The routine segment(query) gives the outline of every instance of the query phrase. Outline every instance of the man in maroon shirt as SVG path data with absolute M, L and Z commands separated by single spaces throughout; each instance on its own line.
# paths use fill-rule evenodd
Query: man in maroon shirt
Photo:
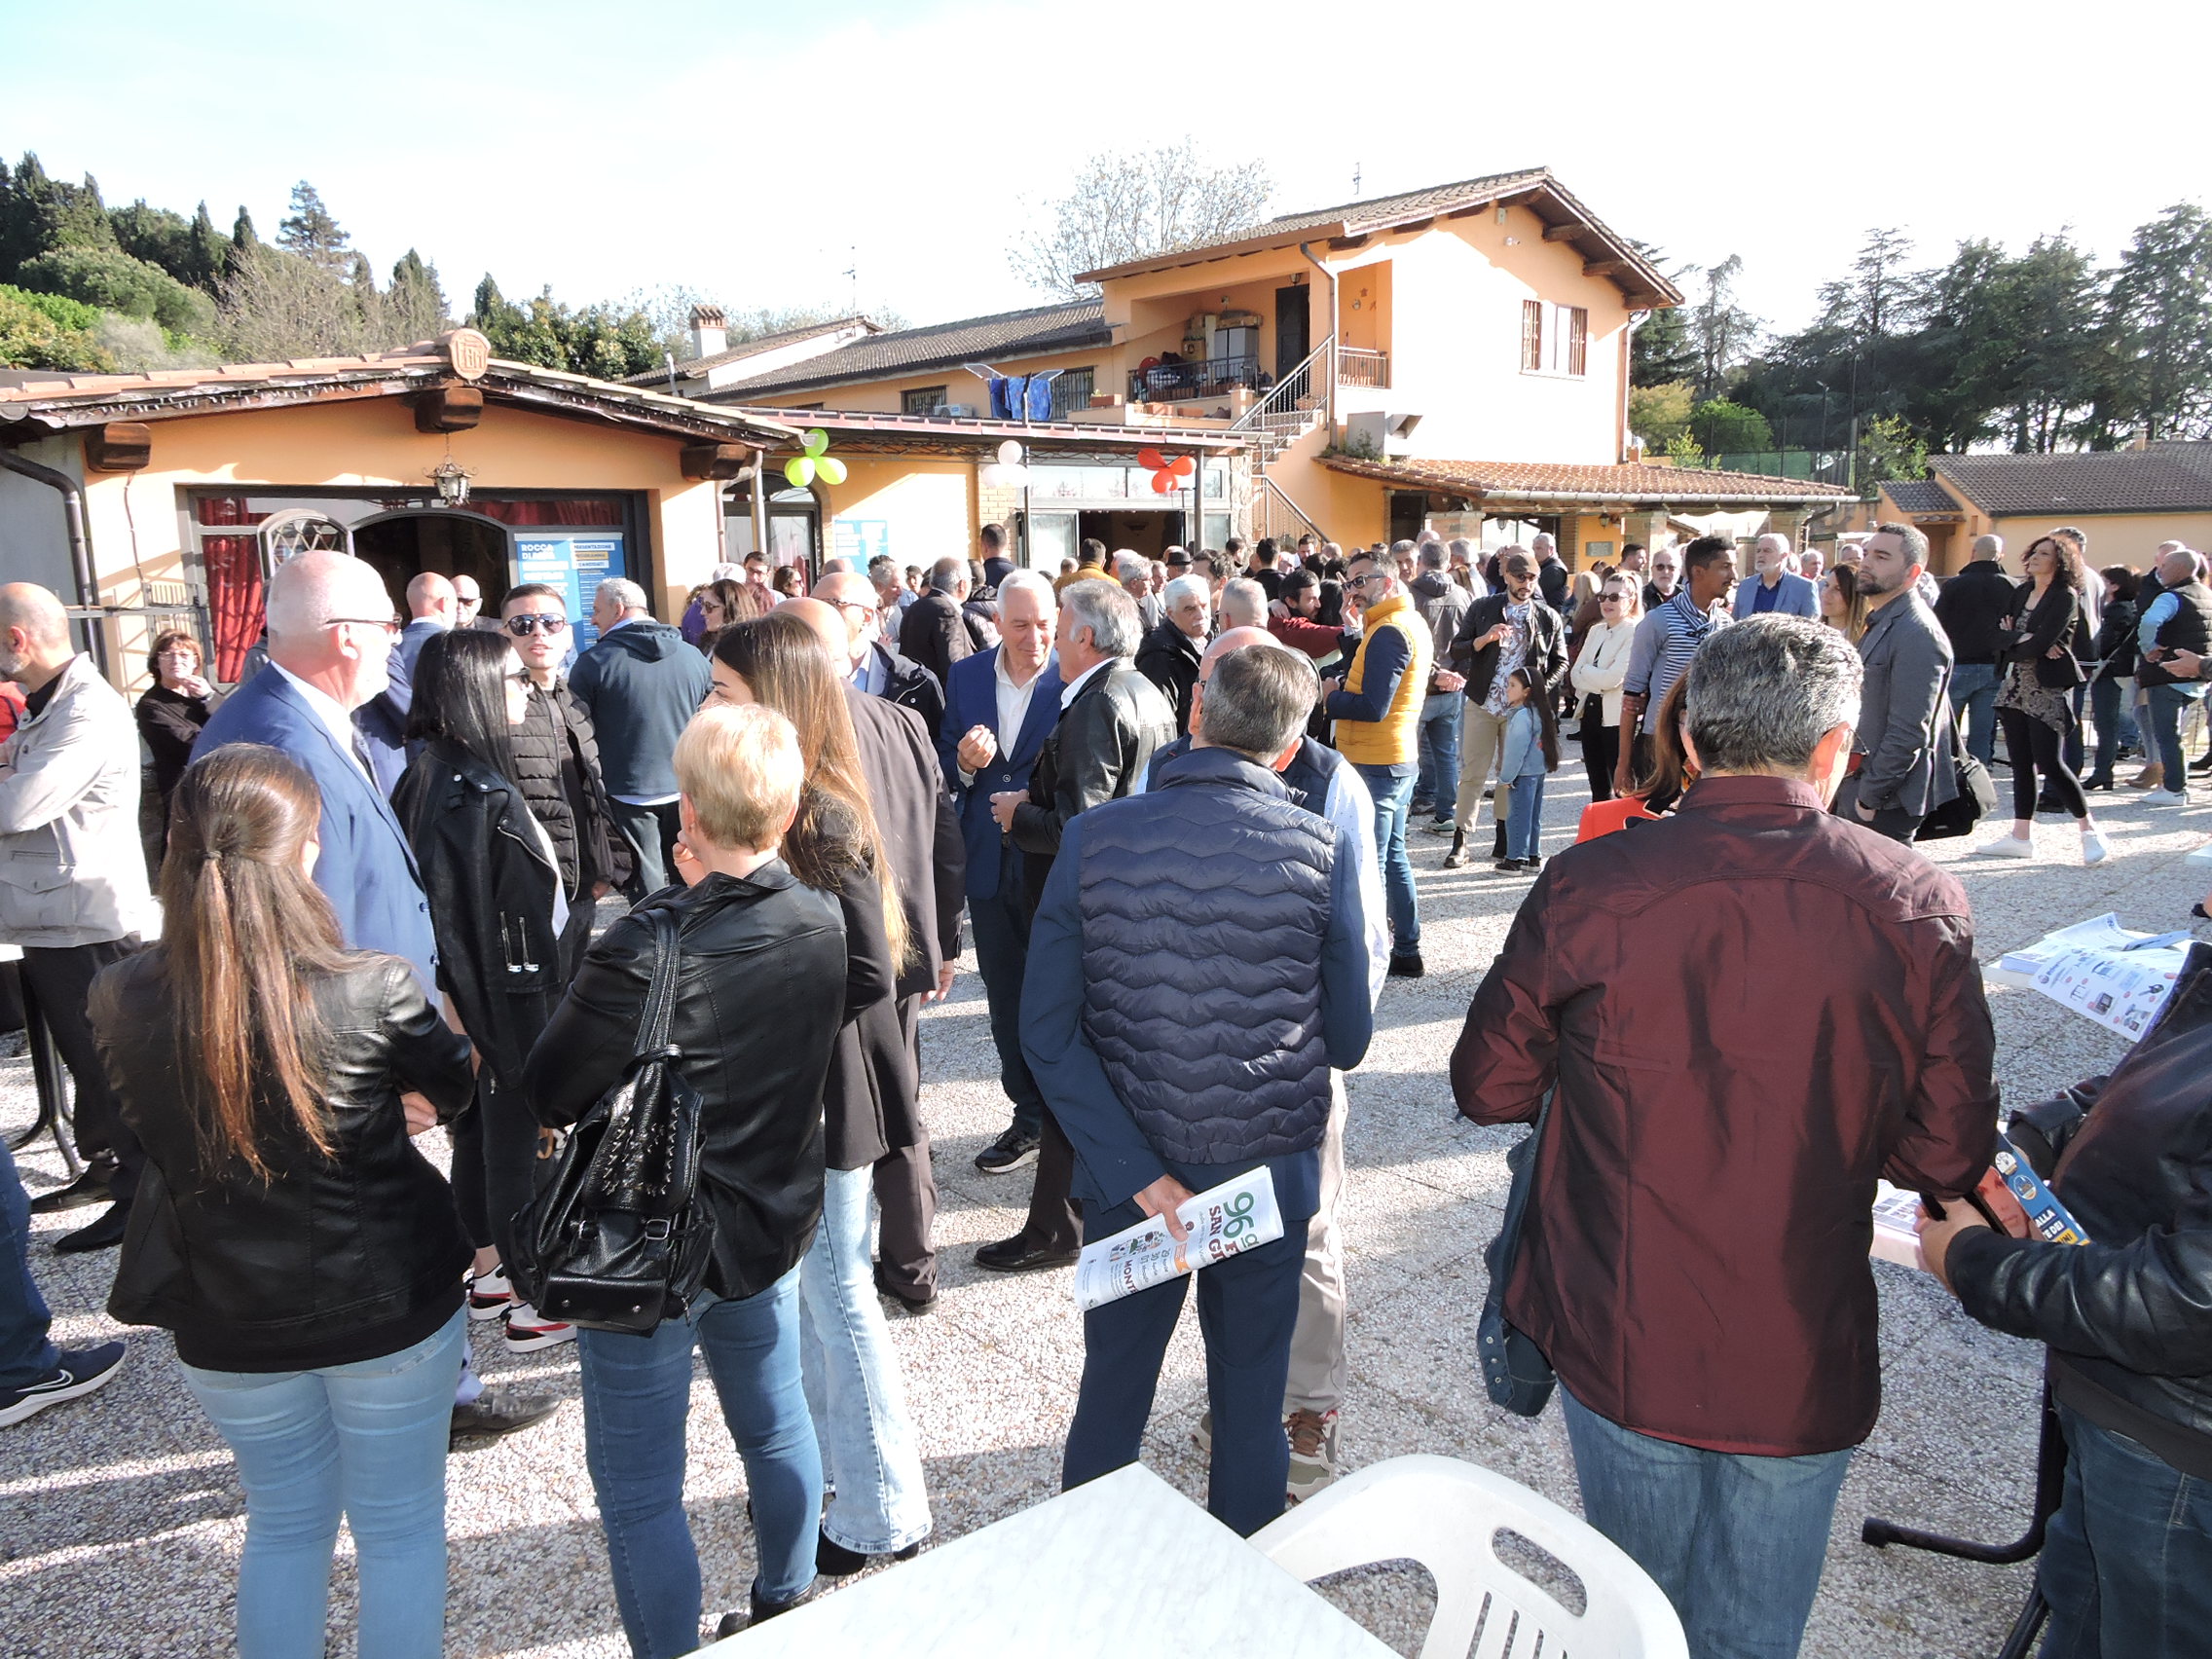
M 1876 1292 L 1867 1258 L 1877 1177 L 1941 1198 L 1970 1190 L 1991 1160 L 1996 1125 L 1993 1041 L 1965 897 L 1955 880 L 1911 849 L 1826 813 L 1851 751 L 1862 667 L 1843 636 L 1802 619 L 1768 615 L 1713 632 L 1687 669 L 1685 726 L 1699 777 L 1675 815 L 1568 849 L 1547 865 L 1472 1004 L 1451 1066 L 1458 1109 L 1477 1123 L 1529 1122 L 1555 1088 L 1504 1311 L 1557 1369 L 1586 1516 L 1642 1565 L 1671 1596 L 1697 1655 L 1794 1655 L 1818 1583 L 1839 1486 L 1879 1407 Z

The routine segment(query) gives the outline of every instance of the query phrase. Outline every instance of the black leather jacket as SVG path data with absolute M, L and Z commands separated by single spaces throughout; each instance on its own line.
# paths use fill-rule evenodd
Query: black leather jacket
M 170 1328 L 184 1362 L 210 1369 L 267 1373 L 346 1364 L 395 1352 L 428 1337 L 458 1309 L 469 1249 L 446 1179 L 418 1151 L 406 1132 L 400 1092 L 421 1090 L 447 1120 L 470 1099 L 473 1088 L 467 1040 L 443 1024 L 408 962 L 364 952 L 345 971 L 314 982 L 312 997 L 321 1024 L 333 1153 L 326 1159 L 294 1127 L 272 1128 L 263 1148 L 275 1177 L 265 1184 L 237 1166 L 210 1169 L 202 1161 L 192 1121 L 177 1101 L 178 1069 L 166 953 L 157 947 L 123 960 L 95 979 L 89 1008 L 107 1076 L 148 1160 L 131 1209 L 109 1310 L 121 1321 Z
M 435 739 L 411 762 L 393 792 L 392 804 L 414 850 L 437 942 L 439 981 L 501 1090 L 519 1089 L 525 1059 L 559 997 L 564 979 L 559 938 L 553 928 L 553 904 L 559 878 L 521 793 L 513 784 L 445 739 Z
M 635 1051 L 655 956 L 648 909 L 672 907 L 679 917 L 682 957 L 671 1034 L 682 1072 L 704 1101 L 699 1195 L 716 1216 L 718 1234 L 706 1287 L 720 1298 L 745 1298 L 758 1293 L 795 1266 L 811 1241 L 821 1212 L 824 1183 L 823 1094 L 830 1057 L 848 1006 L 848 967 L 844 928 L 835 900 L 799 884 L 781 861 L 772 861 L 744 880 L 712 873 L 691 888 L 673 886 L 651 896 L 599 938 L 527 1061 L 524 1086 L 539 1122 L 557 1127 L 575 1123 L 624 1075 Z
M 2053 1390 L 2092 1420 L 2140 1440 L 2157 1434 L 2157 1426 L 2129 1425 L 2131 1411 L 2174 1426 L 2212 1458 L 2212 947 L 2196 943 L 2161 1017 L 2112 1073 L 2014 1116 L 2009 1130 L 2023 1154 L 2052 1176 L 2052 1186 L 2091 1239 L 2085 1246 L 2059 1245 L 1970 1229 L 1954 1237 L 1946 1267 L 1966 1311 L 1993 1328 L 2048 1345 Z
M 1032 913 L 1039 902 L 1066 823 L 1094 805 L 1131 793 L 1144 776 L 1155 750 L 1176 739 L 1172 710 L 1155 683 L 1124 660 L 1116 660 L 1092 673 L 1043 744 L 1031 777 L 1027 799 L 1015 806 L 1010 839 L 1023 852 L 1028 902 Z
M 1502 648 L 1495 642 L 1476 649 L 1475 642 L 1503 620 L 1511 597 L 1502 591 L 1473 602 L 1464 613 L 1450 651 L 1450 667 L 1465 677 L 1464 694 L 1469 702 L 1481 703 L 1488 697 Z M 1567 668 L 1564 618 L 1535 593 L 1530 594 L 1530 644 L 1522 665 L 1540 672 L 1546 683 L 1556 686 Z

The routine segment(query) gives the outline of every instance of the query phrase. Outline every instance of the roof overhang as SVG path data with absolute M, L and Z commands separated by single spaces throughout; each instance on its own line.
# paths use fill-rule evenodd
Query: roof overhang
M 1319 462 L 1332 470 L 1394 486 L 1460 498 L 1487 510 L 1507 510 L 1521 506 L 1547 509 L 1577 506 L 1623 511 L 1699 512 L 1762 507 L 1836 506 L 1859 498 L 1841 488 L 1750 474 L 1708 472 L 1685 474 L 1679 488 L 1648 479 L 1588 489 L 1557 489 L 1490 481 L 1440 465 L 1424 468 L 1419 461 L 1379 462 L 1348 457 L 1323 456 Z
M 1324 243 L 1333 252 L 1356 250 L 1374 237 L 1426 228 L 1435 221 L 1466 218 L 1500 204 L 1527 206 L 1544 221 L 1546 240 L 1571 242 L 1584 254 L 1586 273 L 1612 280 L 1633 310 L 1664 309 L 1685 303 L 1683 294 L 1629 242 L 1608 228 L 1544 169 L 1526 174 L 1505 175 L 1446 203 L 1428 202 L 1397 211 L 1366 215 L 1349 212 L 1335 220 L 1275 231 L 1262 230 L 1238 240 L 1167 252 L 1077 275 L 1076 281 L 1094 282 L 1219 262 L 1254 253 Z
M 802 428 L 793 430 L 788 446 L 796 450 L 802 429 L 818 427 L 831 436 L 833 454 L 848 457 L 866 455 L 980 460 L 994 458 L 999 447 L 1011 438 L 1022 444 L 1030 461 L 1094 459 L 1153 448 L 1166 455 L 1222 456 L 1247 448 L 1252 436 L 1217 428 L 1136 427 L 1088 423 L 1034 423 L 977 418 L 836 411 L 745 410 L 747 417 L 763 412 L 802 422 Z

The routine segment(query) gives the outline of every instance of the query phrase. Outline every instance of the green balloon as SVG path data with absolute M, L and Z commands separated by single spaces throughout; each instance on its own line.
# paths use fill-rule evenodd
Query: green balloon
M 806 488 L 812 483 L 816 470 L 815 462 L 810 457 L 800 456 L 788 461 L 783 471 L 787 479 L 793 488 Z
M 826 431 L 818 428 L 808 430 L 804 436 L 803 444 L 808 457 L 819 457 L 827 451 L 830 443 L 830 438 Z
M 814 461 L 816 471 L 821 479 L 831 486 L 841 485 L 847 480 L 848 472 L 845 463 L 838 459 L 825 456 Z

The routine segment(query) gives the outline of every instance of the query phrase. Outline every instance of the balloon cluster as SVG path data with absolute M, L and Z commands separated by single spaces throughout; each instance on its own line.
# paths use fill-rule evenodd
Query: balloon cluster
M 1021 444 L 1009 438 L 998 447 L 996 461 L 983 465 L 978 471 L 978 483 L 987 489 L 1020 489 L 1026 487 L 1029 478 Z
M 785 462 L 784 475 L 793 488 L 806 489 L 818 478 L 831 486 L 843 485 L 848 475 L 848 469 L 842 461 L 827 455 L 830 439 L 828 433 L 820 429 L 810 429 L 803 435 L 803 454 Z
M 1138 463 L 1152 472 L 1151 487 L 1156 494 L 1166 495 L 1183 488 L 1196 471 L 1196 461 L 1188 455 L 1167 459 L 1157 449 L 1147 448 L 1139 452 Z

